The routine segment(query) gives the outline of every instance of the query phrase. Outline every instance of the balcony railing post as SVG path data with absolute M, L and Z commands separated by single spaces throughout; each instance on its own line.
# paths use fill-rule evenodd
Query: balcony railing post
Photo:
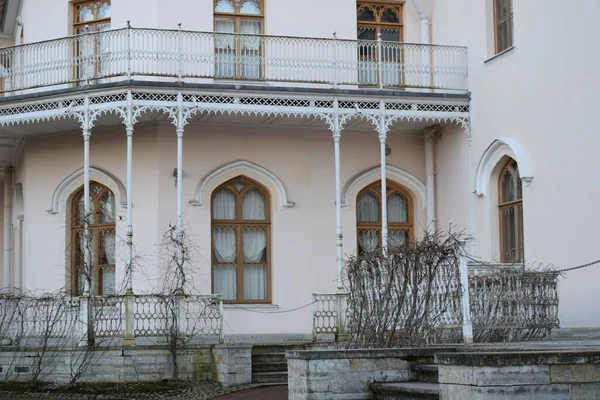
M 131 42 L 131 29 L 130 20 L 128 20 L 127 23 L 127 80 L 131 80 L 132 70 L 131 47 L 132 49 Z
M 224 332 L 223 327 L 224 315 L 224 311 L 223 300 L 222 295 L 218 295 L 219 305 L 219 342 L 222 343 L 224 342 Z
M 128 290 L 124 296 L 125 314 L 125 327 L 124 346 L 134 346 L 135 344 L 134 328 L 135 324 L 135 312 L 134 308 L 135 302 L 135 296 L 131 290 Z
M 178 23 L 177 49 L 177 81 L 180 82 L 182 81 L 182 23 Z
M 335 31 L 333 34 L 333 41 L 332 39 L 333 49 L 333 59 L 332 63 L 333 73 L 333 78 L 332 83 L 335 88 L 338 84 L 338 44 L 337 35 Z
M 338 292 L 335 296 L 336 296 L 337 330 L 337 342 L 346 341 L 348 337 L 346 316 L 347 308 L 347 298 L 346 293 L 342 292 Z
M 465 249 L 466 243 L 461 241 L 458 248 L 459 256 L 459 268 L 462 298 L 462 326 L 464 343 L 468 345 L 473 343 L 473 332 L 471 316 L 469 292 L 468 270 L 466 253 Z
M 379 87 L 381 89 L 383 89 L 383 82 L 382 59 L 383 55 L 382 44 L 382 40 L 381 33 L 378 33 L 377 42 L 377 53 L 378 51 L 377 59 L 377 68 Z
M 89 308 L 90 304 L 90 297 L 89 293 L 84 293 L 79 299 L 80 305 L 79 303 L 80 334 L 80 338 L 78 346 L 87 346 L 89 343 L 89 335 L 90 329 L 89 325 L 90 319 L 90 312 Z

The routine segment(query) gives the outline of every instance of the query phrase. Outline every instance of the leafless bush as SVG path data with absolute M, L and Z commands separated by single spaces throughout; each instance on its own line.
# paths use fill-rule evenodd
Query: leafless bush
M 389 347 L 401 345 L 423 345 L 434 335 L 443 318 L 451 314 L 451 310 L 460 309 L 460 287 L 458 246 L 462 235 L 440 232 L 426 233 L 422 239 L 391 248 L 384 254 L 378 251 L 349 258 L 346 262 L 345 269 L 348 299 L 348 323 L 350 343 L 362 347 Z

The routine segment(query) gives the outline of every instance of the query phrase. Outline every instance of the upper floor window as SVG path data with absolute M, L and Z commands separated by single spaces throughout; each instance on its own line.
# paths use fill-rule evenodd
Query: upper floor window
M 494 22 L 494 29 L 495 51 L 496 54 L 501 52 L 513 46 L 513 17 L 512 0 L 493 0 Z
M 372 252 L 380 249 L 382 241 L 381 233 L 382 227 L 381 206 L 382 202 L 381 191 L 381 181 L 377 181 L 363 189 L 357 196 L 357 226 L 358 250 L 359 254 Z M 402 245 L 409 239 L 413 237 L 413 222 L 411 197 L 407 191 L 393 182 L 388 181 L 387 190 L 387 207 L 388 247 L 392 247 Z
M 212 194 L 212 271 L 213 293 L 222 294 L 225 301 L 234 302 L 271 302 L 270 277 L 270 209 L 268 192 L 261 185 L 247 178 L 240 176 L 221 185 Z
M 379 79 L 378 69 L 382 68 L 381 77 L 385 86 L 400 86 L 402 79 L 401 62 L 403 54 L 401 48 L 397 43 L 403 41 L 403 11 L 402 4 L 390 4 L 366 2 L 357 2 L 357 37 L 360 42 L 358 50 L 359 66 L 359 82 L 364 85 L 379 85 Z M 380 60 L 377 46 L 375 42 L 380 36 L 383 41 Z
M 75 9 L 74 14 L 74 33 L 77 34 L 102 31 L 110 29 L 111 25 L 111 4 L 110 0 L 94 0 L 90 1 L 80 2 L 74 4 Z
M 499 180 L 499 202 L 501 262 L 506 263 L 522 263 L 524 259 L 524 241 L 523 218 L 522 183 L 520 178 L 517 162 L 511 159 L 502 170 Z
M 90 180 L 90 195 L 89 199 L 90 211 L 87 216 L 84 207 L 83 187 L 73 196 L 71 212 L 71 290 L 73 295 L 81 295 L 87 279 L 90 284 L 90 292 L 96 295 L 104 295 L 115 294 L 115 202 L 114 194 L 106 186 Z M 83 233 L 86 217 L 89 222 L 91 238 L 88 249 L 91 258 L 89 267 L 85 265 L 84 251 L 86 250 Z
M 225 78 L 234 78 L 257 79 L 263 76 L 262 65 L 263 40 L 259 35 L 263 34 L 264 16 L 264 7 L 263 0 L 214 0 L 214 31 L 222 34 L 216 36 L 215 43 L 216 55 L 215 76 Z

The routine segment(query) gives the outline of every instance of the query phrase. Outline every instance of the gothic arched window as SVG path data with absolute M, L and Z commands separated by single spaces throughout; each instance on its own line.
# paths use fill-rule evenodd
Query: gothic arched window
M 499 206 L 500 232 L 501 263 L 522 263 L 524 259 L 524 245 L 522 183 L 520 177 L 517 163 L 511 158 L 501 172 L 499 179 L 499 198 L 498 202 Z
M 212 273 L 213 293 L 222 294 L 225 301 L 234 302 L 260 302 L 267 303 L 271 301 L 270 278 L 270 202 L 267 190 L 259 184 L 245 177 L 241 176 L 229 181 L 216 188 L 212 195 Z
M 381 234 L 382 227 L 381 206 L 382 202 L 381 193 L 381 181 L 377 181 L 363 189 L 357 196 L 357 222 L 358 254 L 380 250 L 382 241 Z M 387 204 L 388 248 L 401 245 L 413 237 L 413 222 L 411 197 L 406 189 L 388 179 L 387 184 Z
M 84 289 L 86 280 L 91 282 L 90 293 L 96 295 L 106 295 L 115 294 L 115 252 L 116 248 L 115 237 L 115 198 L 113 192 L 103 185 L 90 180 L 90 212 L 86 215 L 82 188 L 73 196 L 71 212 L 71 290 L 73 295 L 80 295 Z M 89 243 L 90 265 L 85 266 L 84 249 L 84 223 L 87 217 L 89 221 L 91 239 Z

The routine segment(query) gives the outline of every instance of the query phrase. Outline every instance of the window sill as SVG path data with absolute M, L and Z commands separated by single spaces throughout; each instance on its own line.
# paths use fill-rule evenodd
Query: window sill
M 233 309 L 237 309 L 242 311 L 247 310 L 258 310 L 262 311 L 263 310 L 270 311 L 279 310 L 279 305 L 269 304 L 254 304 L 240 303 L 236 304 L 232 303 L 223 304 L 223 308 L 228 310 Z
M 515 46 L 514 45 L 496 54 L 489 58 L 484 61 L 484 64 L 486 64 L 504 55 L 505 54 L 512 52 L 515 48 Z

